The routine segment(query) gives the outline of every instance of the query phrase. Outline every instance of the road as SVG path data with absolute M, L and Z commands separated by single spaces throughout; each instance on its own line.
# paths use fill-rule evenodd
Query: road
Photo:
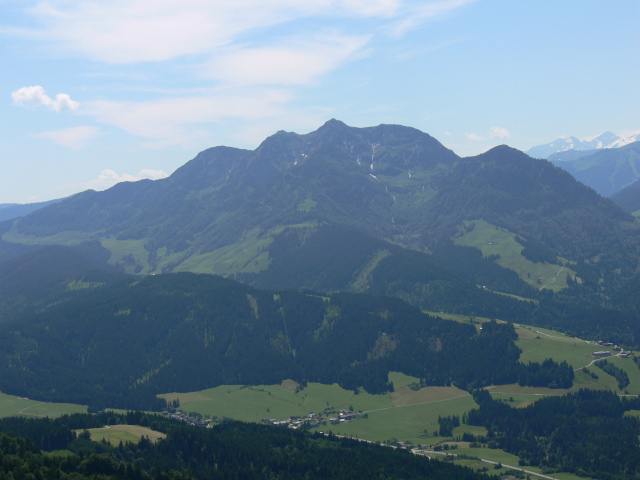
M 524 469 L 520 467 L 513 466 L 502 463 L 489 460 L 485 459 L 478 459 L 483 462 L 494 465 L 500 464 L 505 468 L 521 471 L 528 474 L 543 478 L 550 480 L 559 480 L 555 477 Z M 426 455 L 427 453 L 435 455 L 453 456 L 456 457 L 456 454 L 432 451 L 422 451 L 414 448 L 411 452 L 417 455 L 422 455 L 426 456 L 431 459 L 433 457 Z

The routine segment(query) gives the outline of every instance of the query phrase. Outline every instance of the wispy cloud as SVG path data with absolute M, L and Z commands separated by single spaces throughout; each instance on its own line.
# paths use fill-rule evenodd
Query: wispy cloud
M 480 142 L 484 141 L 488 139 L 501 139 L 510 138 L 511 136 L 510 132 L 505 128 L 496 126 L 492 126 L 486 135 L 477 134 L 472 132 L 473 133 L 465 133 L 468 141 L 475 142 Z
M 102 62 L 117 63 L 156 62 L 187 56 L 209 54 L 216 49 L 230 44 L 249 31 L 273 27 L 293 20 L 316 15 L 346 16 L 367 17 L 373 16 L 388 17 L 397 12 L 399 0 L 309 0 L 302 2 L 295 0 L 242 0 L 231 2 L 196 0 L 183 0 L 179 2 L 156 0 L 117 0 L 106 2 L 95 0 L 42 0 L 28 12 L 39 21 L 42 27 L 35 29 L 22 29 L 22 35 L 46 40 L 53 48 Z
M 55 100 L 49 97 L 46 93 L 45 89 L 41 86 L 30 86 L 23 87 L 11 93 L 12 100 L 14 105 L 34 108 L 40 106 L 46 106 L 57 112 L 68 110 L 74 110 L 78 108 L 79 103 L 72 100 L 68 94 L 62 93 L 57 94 Z
M 426 21 L 438 19 L 458 9 L 476 1 L 477 0 L 440 0 L 435 1 L 410 3 L 404 10 L 397 21 L 392 24 L 391 29 L 392 34 L 396 36 L 401 36 L 423 24 Z
M 465 133 L 466 136 L 469 141 L 477 142 L 486 140 L 486 137 L 482 136 L 475 133 Z
M 89 181 L 78 184 L 60 186 L 57 188 L 68 189 L 84 189 L 103 190 L 109 188 L 118 183 L 137 181 L 144 179 L 156 180 L 168 177 L 167 173 L 161 170 L 153 170 L 145 169 L 140 171 L 136 174 L 131 174 L 125 173 L 119 174 L 110 169 L 105 169 L 100 173 L 98 177 Z
M 85 146 L 90 140 L 102 134 L 97 127 L 89 126 L 78 126 L 55 131 L 47 131 L 34 135 L 39 138 L 44 138 L 50 140 L 54 143 L 73 150 L 78 150 Z
M 360 52 L 370 39 L 370 35 L 353 36 L 335 34 L 331 35 L 316 36 L 312 39 L 300 37 L 287 39 L 279 45 L 268 47 L 253 48 L 235 47 L 216 57 L 207 64 L 207 75 L 227 83 L 238 85 L 260 84 L 267 85 L 298 85 L 312 83 L 321 75 L 334 69 Z
M 262 120 L 266 118 L 285 117 L 289 114 L 285 105 L 292 99 L 292 94 L 282 89 L 215 90 L 208 95 L 178 97 L 144 102 L 125 102 L 104 100 L 87 102 L 82 112 L 95 118 L 98 122 L 115 126 L 135 135 L 154 141 L 150 146 L 183 145 L 189 144 L 194 138 L 200 136 L 201 132 L 192 130 L 195 124 L 205 124 L 225 119 L 240 119 L 248 121 Z
M 0 29 L 6 35 L 28 37 L 55 51 L 58 57 L 77 57 L 100 63 L 107 69 L 114 64 L 134 65 L 137 72 L 145 71 L 143 66 L 152 63 L 154 72 L 172 72 L 186 68 L 198 78 L 191 86 L 201 89 L 196 93 L 185 93 L 190 86 L 182 85 L 183 92 L 159 91 L 157 86 L 146 85 L 148 95 L 143 102 L 109 98 L 83 100 L 82 108 L 66 94 L 60 94 L 54 99 L 49 98 L 42 87 L 26 87 L 14 92 L 14 104 L 28 106 L 45 105 L 57 111 L 73 110 L 100 123 L 118 127 L 132 135 L 142 137 L 146 146 L 188 145 L 208 134 L 212 124 L 221 120 L 242 120 L 249 129 L 251 122 L 261 128 L 269 118 L 283 120 L 305 116 L 293 106 L 300 86 L 312 86 L 343 65 L 369 55 L 380 26 L 393 24 L 397 32 L 406 31 L 429 19 L 436 18 L 474 0 L 443 0 L 425 3 L 417 0 L 277 0 L 240 0 L 233 2 L 201 0 L 184 0 L 177 2 L 165 0 L 32 0 L 32 6 L 25 13 L 36 22 L 28 28 Z M 97 132 L 86 130 L 43 132 L 42 137 L 71 148 L 79 148 Z M 367 19 L 366 27 L 346 30 L 347 20 Z M 310 17 L 316 17 L 320 26 L 310 33 L 305 26 Z M 203 82 L 210 82 L 204 90 Z

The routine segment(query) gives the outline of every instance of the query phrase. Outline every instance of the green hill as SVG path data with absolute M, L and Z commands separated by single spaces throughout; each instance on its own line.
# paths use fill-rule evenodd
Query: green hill
M 420 378 L 425 385 L 456 385 L 463 388 L 514 382 L 526 377 L 525 383 L 566 385 L 573 378 L 570 368 L 558 364 L 525 366 L 517 362 L 521 351 L 515 346 L 516 333 L 510 324 L 485 323 L 479 333 L 473 325 L 433 318 L 397 299 L 345 294 L 322 296 L 309 293 L 261 291 L 217 276 L 182 274 L 153 275 L 136 281 L 130 279 L 104 286 L 99 290 L 25 319 L 0 326 L 0 391 L 42 400 L 87 404 L 91 406 L 156 409 L 165 404 L 154 395 L 171 391 L 192 391 L 227 384 L 261 385 L 279 383 L 288 378 L 300 382 L 337 383 L 352 390 L 362 387 L 370 393 L 381 393 L 393 387 L 388 384 L 388 372 L 397 371 Z

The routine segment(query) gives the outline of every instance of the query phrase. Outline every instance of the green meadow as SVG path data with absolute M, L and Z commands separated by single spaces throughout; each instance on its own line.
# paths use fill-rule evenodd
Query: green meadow
M 113 425 L 100 428 L 88 429 L 92 440 L 97 441 L 105 440 L 112 445 L 117 446 L 120 442 L 127 443 L 125 442 L 139 443 L 142 437 L 147 437 L 150 441 L 154 443 L 161 439 L 166 437 L 165 433 L 158 432 L 148 428 L 136 425 Z
M 320 431 L 381 442 L 410 441 L 415 445 L 432 445 L 449 439 L 437 436 L 439 416 L 461 415 L 477 406 L 468 393 L 453 387 L 429 387 L 413 390 L 419 379 L 397 372 L 391 372 L 388 379 L 393 382 L 395 391 L 389 394 L 371 395 L 364 391 L 357 393 L 343 389 L 337 385 L 324 385 L 312 383 L 303 388 L 289 379 L 280 385 L 244 386 L 222 386 L 198 392 L 164 394 L 163 398 L 180 401 L 180 411 L 195 412 L 220 420 L 225 417 L 246 421 L 260 421 L 264 418 L 283 420 L 292 416 L 300 417 L 330 409 L 334 412 L 344 409 L 353 409 L 361 414 L 355 420 L 333 425 L 326 421 L 318 427 Z M 575 370 L 574 386 L 570 389 L 552 389 L 540 387 L 523 387 L 517 384 L 488 387 L 492 396 L 516 408 L 522 408 L 545 396 L 560 395 L 583 388 L 608 389 L 624 394 L 618 388 L 617 380 L 594 365 L 591 353 L 604 348 L 597 345 L 551 330 L 516 324 L 517 344 L 522 350 L 521 362 L 541 362 L 548 358 L 569 363 Z M 629 394 L 640 394 L 640 371 L 632 359 L 612 357 L 608 360 L 628 373 L 630 384 L 626 390 Z M 498 450 L 484 449 L 469 449 L 468 455 L 489 452 L 481 458 L 517 465 L 518 458 Z M 442 313 L 432 313 L 437 316 L 451 320 L 479 325 L 489 319 Z M 465 432 L 480 434 L 487 433 L 482 428 L 462 425 L 454 430 L 454 438 Z
M 87 412 L 87 406 L 71 404 L 42 402 L 6 394 L 0 392 L 0 417 L 18 416 L 33 417 L 33 418 L 44 417 L 56 418 L 66 414 Z
M 515 240 L 515 234 L 482 220 L 478 220 L 471 222 L 467 222 L 467 225 L 474 224 L 474 229 L 453 239 L 456 245 L 475 247 L 480 249 L 485 257 L 498 254 L 500 258 L 495 262 L 502 266 L 514 270 L 522 280 L 537 288 L 543 287 L 554 291 L 558 291 L 567 286 L 566 281 L 567 275 L 575 276 L 575 271 L 561 265 L 544 263 L 535 263 L 525 258 L 521 253 L 524 247 Z

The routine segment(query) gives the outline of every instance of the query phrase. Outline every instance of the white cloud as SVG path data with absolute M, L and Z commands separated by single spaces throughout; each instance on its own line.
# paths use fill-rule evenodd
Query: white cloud
M 76 110 L 79 106 L 78 102 L 71 100 L 68 94 L 62 93 L 57 94 L 55 100 L 51 99 L 46 93 L 42 86 L 30 86 L 23 87 L 15 91 L 11 94 L 14 105 L 20 106 L 31 107 L 46 106 L 57 112 L 68 110 Z
M 215 91 L 208 95 L 181 97 L 144 102 L 120 102 L 103 100 L 86 103 L 82 113 L 93 116 L 99 122 L 119 127 L 131 134 L 154 140 L 154 146 L 161 146 L 181 144 L 186 145 L 202 135 L 202 131 L 193 131 L 194 125 L 213 122 L 225 119 L 241 119 L 247 121 L 263 120 L 267 118 L 281 118 L 289 115 L 285 107 L 292 98 L 291 93 L 278 89 L 252 89 L 248 91 L 243 89 L 231 90 L 223 89 Z
M 159 170 L 151 170 L 145 169 L 138 172 L 138 174 L 134 175 L 126 173 L 118 174 L 113 170 L 109 169 L 106 169 L 101 172 L 97 178 L 78 185 L 65 185 L 58 188 L 73 189 L 83 189 L 104 190 L 111 187 L 117 183 L 138 181 L 144 179 L 156 180 L 168 177 L 166 172 Z
M 27 87 L 14 92 L 14 104 L 28 106 L 46 105 L 55 110 L 75 109 L 99 123 L 115 126 L 145 139 L 145 146 L 192 145 L 206 137 L 210 138 L 213 122 L 240 120 L 246 124 L 243 128 L 251 130 L 276 119 L 279 124 L 291 124 L 291 118 L 305 117 L 308 124 L 317 116 L 296 111 L 290 104 L 296 97 L 293 86 L 314 84 L 324 75 L 349 62 L 367 55 L 373 37 L 372 22 L 351 24 L 349 33 L 345 33 L 349 19 L 376 18 L 382 26 L 409 19 L 404 30 L 466 4 L 474 0 L 443 0 L 425 3 L 420 0 L 300 0 L 238 0 L 233 2 L 204 0 L 109 0 L 29 0 L 36 5 L 25 12 L 37 21 L 34 27 L 1 31 L 6 34 L 31 38 L 54 50 L 56 57 L 78 57 L 109 64 L 134 64 L 144 62 L 163 62 L 156 72 L 178 79 L 177 69 L 217 81 L 212 88 L 202 89 L 202 78 L 198 79 L 199 93 L 188 94 L 189 85 L 180 92 L 156 92 L 151 84 L 146 93 L 163 96 L 136 102 L 110 98 L 83 102 L 81 109 L 67 94 L 59 94 L 54 101 L 47 96 L 42 87 Z M 71 148 L 80 148 L 89 138 L 91 131 L 77 131 L 44 132 L 41 136 Z M 310 32 L 305 18 L 317 17 L 319 27 Z
M 370 0 L 343 0 L 344 7 L 348 10 L 363 16 L 392 16 L 397 12 L 401 4 L 401 0 L 380 0 L 376 1 Z
M 91 59 L 109 63 L 131 63 L 153 61 L 163 61 L 180 57 L 207 54 L 218 48 L 229 45 L 250 30 L 270 28 L 292 20 L 317 15 L 370 17 L 374 16 L 389 17 L 397 11 L 399 0 L 307 0 L 303 2 L 296 0 L 239 0 L 234 2 L 202 0 L 183 0 L 179 2 L 167 0 L 114 0 L 107 2 L 100 0 L 42 0 L 28 12 L 37 18 L 44 28 L 40 30 L 23 30 L 21 34 L 44 40 L 55 48 Z
M 391 30 L 394 35 L 400 36 L 417 27 L 426 21 L 439 18 L 459 8 L 477 0 L 439 0 L 441 1 L 418 2 L 415 4 L 410 4 L 403 13 L 402 18 L 393 25 Z
M 492 138 L 501 138 L 499 139 L 509 138 L 511 135 L 508 131 L 507 129 L 501 127 L 493 126 L 490 129 L 489 133 L 489 137 Z
M 90 140 L 100 135 L 101 133 L 97 127 L 89 126 L 80 126 L 54 131 L 47 131 L 36 135 L 36 137 L 48 139 L 57 144 L 70 149 L 77 150 L 81 149 Z
M 213 59 L 207 66 L 209 76 L 235 85 L 261 84 L 266 85 L 297 85 L 311 83 L 321 75 L 334 69 L 351 58 L 367 44 L 371 36 L 355 36 L 325 35 L 309 40 L 303 38 L 287 39 L 285 44 L 272 47 L 250 48 L 235 48 Z
M 469 141 L 477 142 L 478 141 L 482 141 L 486 140 L 486 137 L 473 133 L 465 133 L 466 136 Z

